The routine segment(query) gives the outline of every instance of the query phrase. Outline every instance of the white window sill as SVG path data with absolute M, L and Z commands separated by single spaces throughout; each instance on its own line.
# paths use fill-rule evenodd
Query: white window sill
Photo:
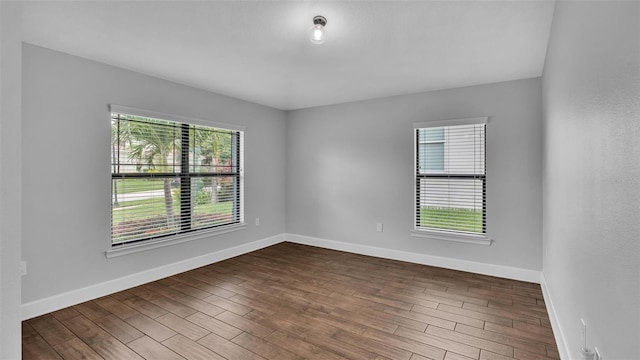
M 179 234 L 174 236 L 140 242 L 139 243 L 116 245 L 105 251 L 105 255 L 107 258 L 111 258 L 154 249 L 205 238 L 211 236 L 215 236 L 244 229 L 247 227 L 246 222 L 232 225 L 202 230 L 184 234 Z
M 480 245 L 484 245 L 489 246 L 494 241 L 485 235 L 465 234 L 452 233 L 443 231 L 431 230 L 415 229 L 411 231 L 411 236 L 427 238 L 446 241 L 450 241 L 467 243 Z

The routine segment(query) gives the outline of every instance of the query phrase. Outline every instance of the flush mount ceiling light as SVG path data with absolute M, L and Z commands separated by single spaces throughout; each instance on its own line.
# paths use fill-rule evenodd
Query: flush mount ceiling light
M 326 18 L 322 16 L 315 16 L 313 19 L 313 26 L 311 27 L 309 32 L 310 40 L 313 44 L 321 44 L 325 42 L 326 38 L 326 30 L 323 28 L 326 26 L 327 22 Z

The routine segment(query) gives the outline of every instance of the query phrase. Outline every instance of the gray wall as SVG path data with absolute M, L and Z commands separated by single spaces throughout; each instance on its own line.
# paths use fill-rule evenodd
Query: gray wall
M 30 45 L 23 46 L 23 128 L 22 153 L 23 175 L 23 258 L 28 264 L 28 275 L 23 277 L 22 302 L 25 303 L 231 247 L 283 233 L 285 229 L 285 115 L 282 111 L 219 95 Z M 103 254 L 110 244 L 110 122 L 108 108 L 110 103 L 200 119 L 246 126 L 245 139 L 245 215 L 248 225 L 246 229 L 209 238 L 109 259 Z M 253 220 L 260 216 L 260 226 L 255 226 Z
M 21 44 L 20 22 L 21 16 L 21 3 L 0 1 L 0 126 L 0 359 L 19 359 L 21 348 L 21 328 L 20 305 L 21 281 L 19 269 L 21 254 L 21 158 Z
M 544 111 L 544 238 L 543 273 L 572 358 L 579 358 L 581 317 L 587 322 L 589 347 L 597 346 L 605 359 L 636 359 L 640 350 L 640 244 L 640 113 L 639 2 L 562 2 L 557 3 L 543 77 Z
M 288 233 L 344 242 L 541 271 L 542 233 L 542 154 L 541 87 L 540 78 L 424 93 L 291 111 L 287 113 L 287 192 L 286 221 Z M 414 200 L 413 122 L 475 117 L 489 116 L 487 129 L 488 235 L 496 241 L 490 246 L 486 246 L 412 237 Z M 375 232 L 378 221 L 384 224 L 384 233 Z

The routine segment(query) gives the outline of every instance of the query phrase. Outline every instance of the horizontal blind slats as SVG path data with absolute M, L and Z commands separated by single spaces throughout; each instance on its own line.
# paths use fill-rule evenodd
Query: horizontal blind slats
M 416 129 L 416 227 L 457 232 L 485 233 L 486 223 L 485 135 L 485 124 L 464 125 L 433 127 Z
M 112 113 L 112 244 L 120 244 L 145 240 L 201 229 L 239 223 L 242 216 L 241 191 L 242 132 L 195 125 L 186 125 L 170 121 Z M 183 158 L 189 163 L 181 164 Z M 183 149 L 188 152 L 183 157 Z

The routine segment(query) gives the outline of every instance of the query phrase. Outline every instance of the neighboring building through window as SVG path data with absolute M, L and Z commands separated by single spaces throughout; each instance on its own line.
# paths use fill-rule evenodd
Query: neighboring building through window
M 415 226 L 416 230 L 431 230 L 450 233 L 476 235 L 486 235 L 486 182 L 485 159 L 485 137 L 486 117 L 445 122 L 421 123 L 415 125 L 415 141 L 416 145 L 415 172 Z
M 422 155 L 419 159 L 419 167 L 421 171 L 444 171 L 444 156 L 445 134 L 445 129 L 441 127 L 439 128 L 431 128 L 421 129 L 418 136 L 419 150 Z
M 111 179 L 111 236 L 112 246 L 138 242 L 211 228 L 228 226 L 243 223 L 243 178 L 242 174 L 243 132 L 239 131 L 116 112 L 112 108 L 111 119 L 112 138 L 111 147 L 112 170 Z

